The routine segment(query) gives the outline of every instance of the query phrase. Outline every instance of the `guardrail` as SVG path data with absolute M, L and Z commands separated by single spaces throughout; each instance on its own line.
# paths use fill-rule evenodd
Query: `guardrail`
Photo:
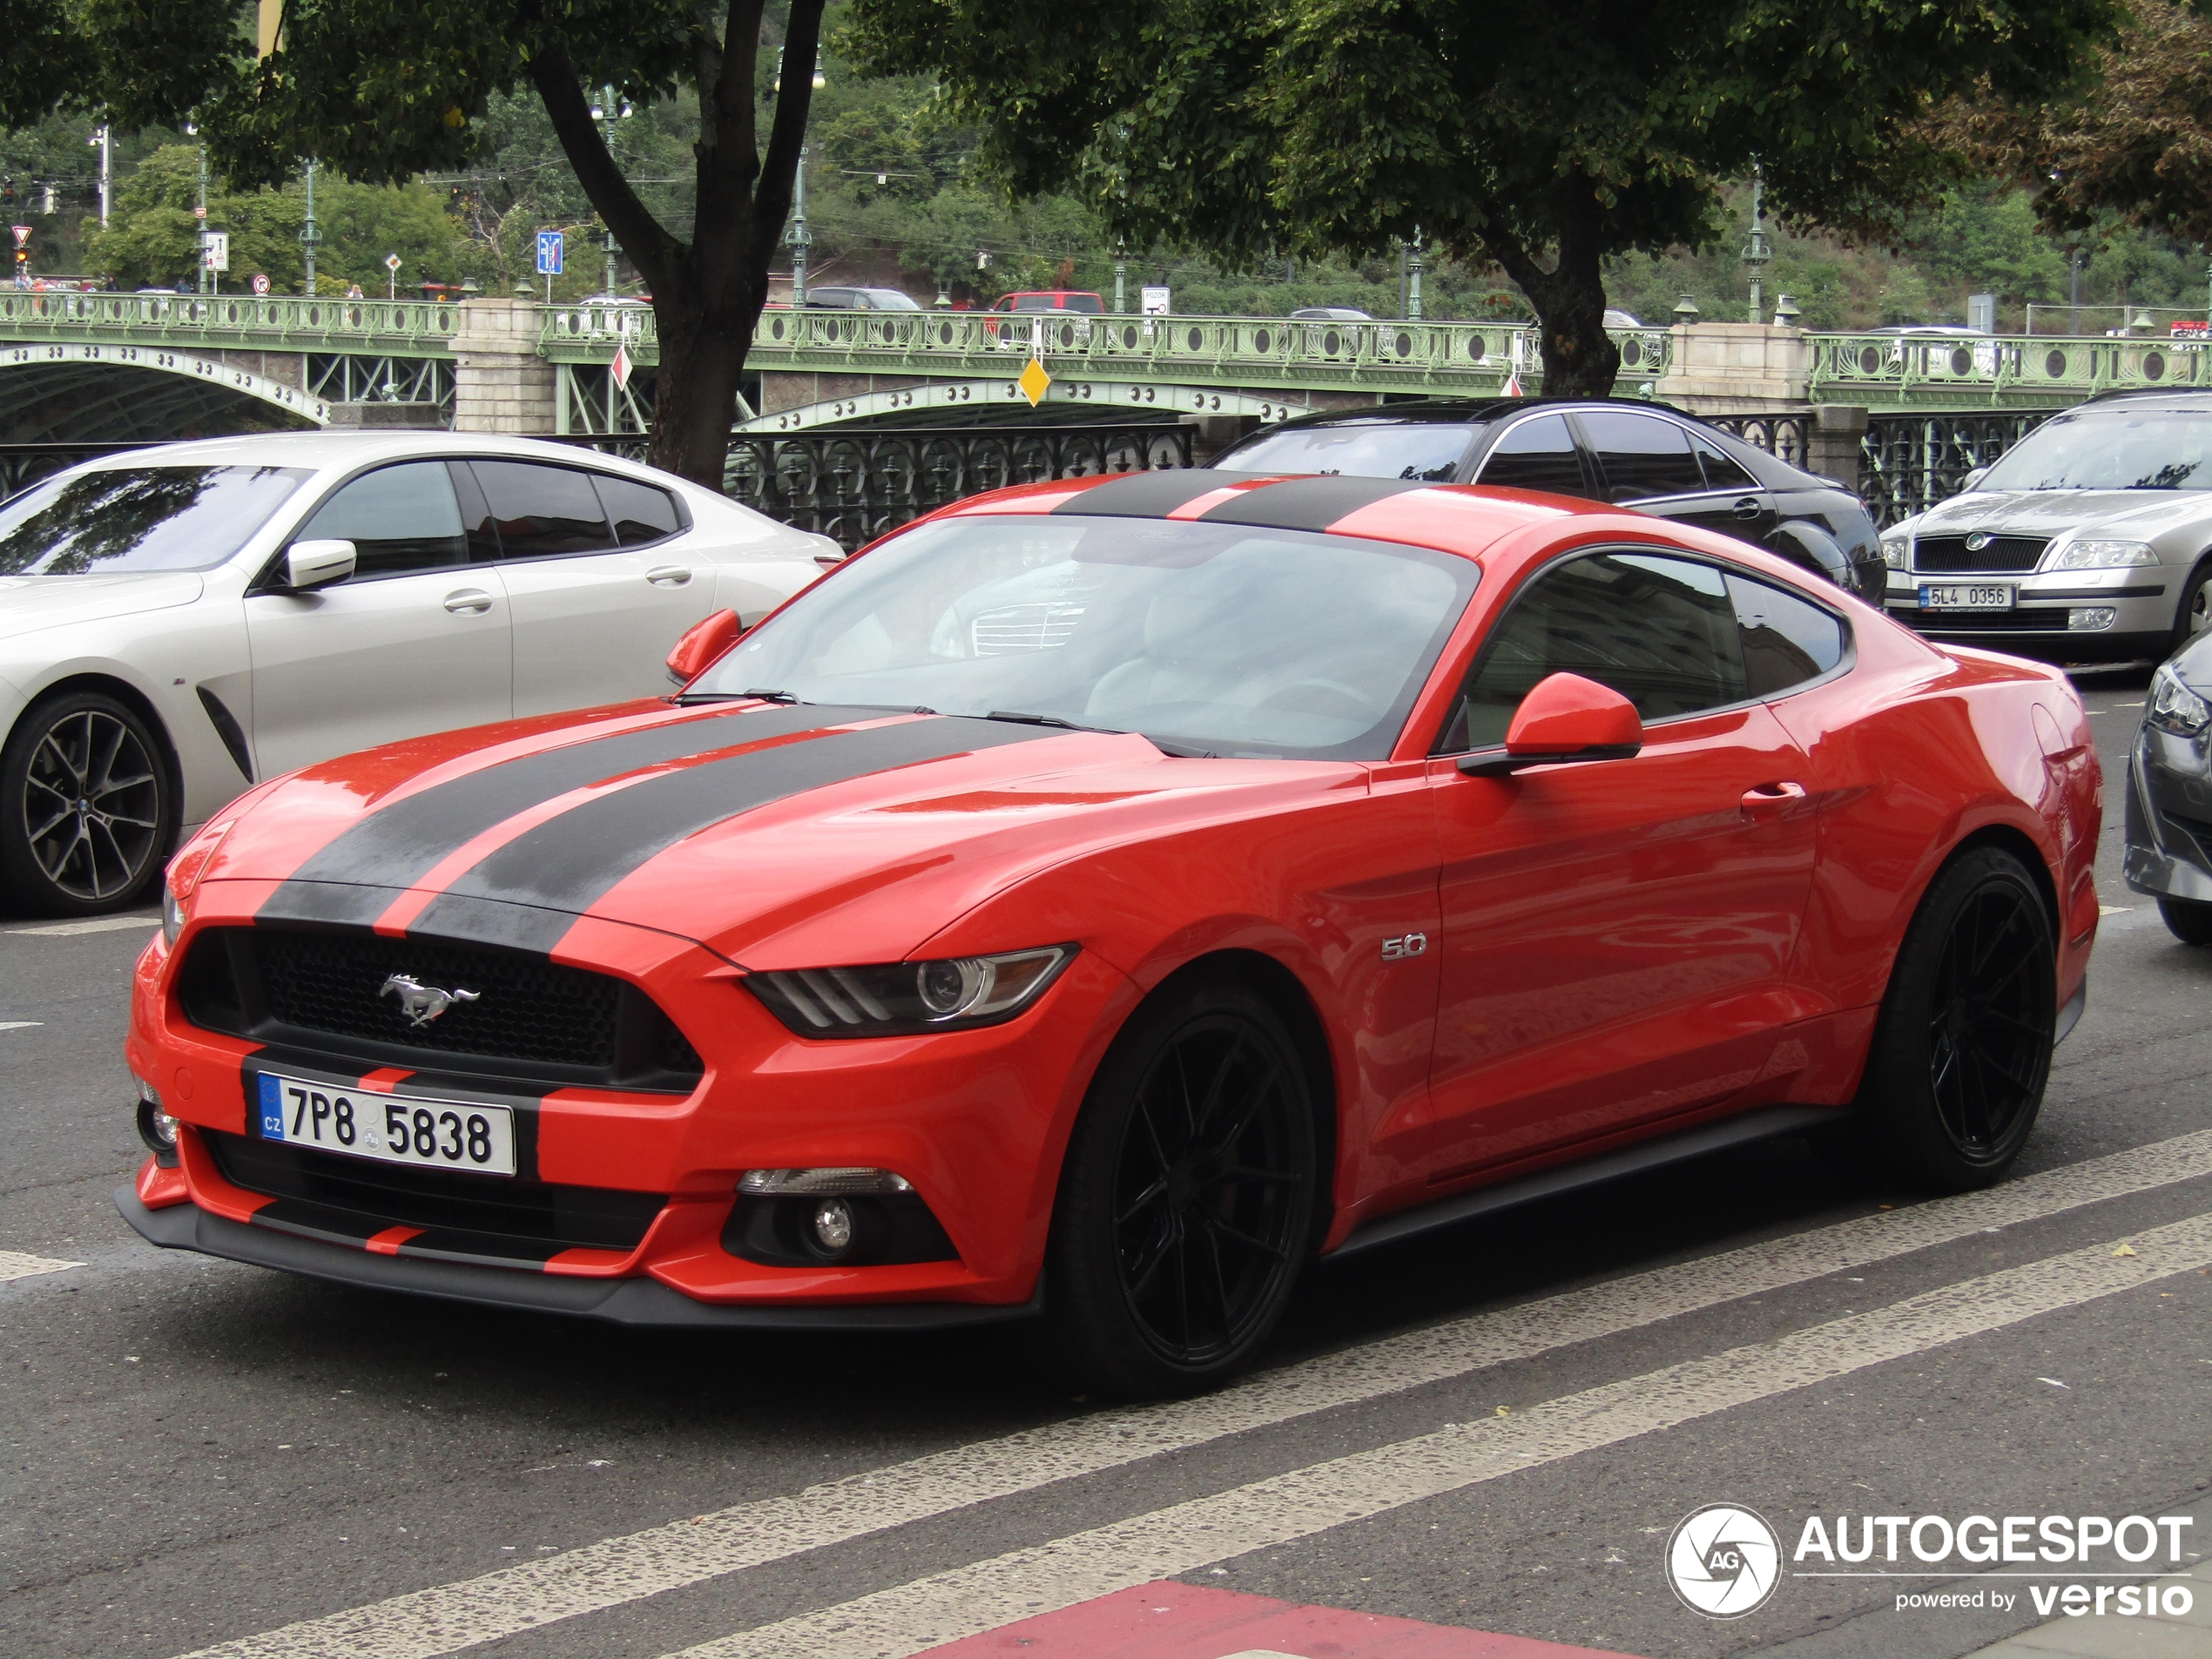
M 1885 412 L 1871 415 L 1862 444 L 1860 492 L 1879 527 L 1885 529 L 1956 495 L 1966 472 L 1989 465 L 2057 410 Z
M 2203 340 L 1984 335 L 1961 332 L 1954 335 L 1808 334 L 1810 401 L 1871 404 L 1946 401 L 1954 408 L 1969 401 L 2036 400 L 2063 407 L 2101 390 L 2212 387 L 2212 348 Z
M 438 302 L 293 297 L 0 291 L 0 328 L 13 341 L 50 339 L 58 343 L 178 341 L 212 350 L 225 347 L 309 351 L 334 349 L 417 355 L 447 355 L 460 320 L 455 305 Z

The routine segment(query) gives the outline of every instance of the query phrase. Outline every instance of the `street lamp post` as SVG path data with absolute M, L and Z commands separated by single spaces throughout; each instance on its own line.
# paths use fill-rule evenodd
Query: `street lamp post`
M 314 182 L 317 163 L 310 158 L 304 166 L 305 197 L 303 223 L 298 237 L 302 248 L 305 270 L 304 290 L 307 297 L 314 298 L 317 291 L 316 260 L 320 237 L 314 215 Z
M 1423 241 L 1420 228 L 1416 224 L 1409 249 L 1407 302 L 1406 314 L 1408 320 L 1420 320 L 1423 315 L 1421 281 L 1423 272 Z
M 1123 314 L 1126 313 L 1125 293 L 1125 283 L 1127 266 L 1125 242 L 1117 238 L 1116 258 L 1114 267 L 1115 282 L 1114 310 L 1116 314 Z
M 792 219 L 785 240 L 792 253 L 792 307 L 803 308 L 806 302 L 808 248 L 813 239 L 806 224 L 806 171 L 810 148 L 802 143 L 795 173 Z M 818 52 L 811 79 L 812 89 L 819 91 L 826 84 Z M 783 52 L 779 48 L 773 90 L 779 92 L 783 66 Z
M 108 229 L 111 201 L 111 140 L 110 125 L 104 124 L 88 140 L 88 145 L 100 151 L 99 185 L 100 222 L 103 230 Z
M 614 152 L 614 120 L 629 118 L 634 113 L 632 106 L 627 99 L 617 102 L 613 85 L 603 84 L 601 102 L 590 109 L 591 118 L 604 124 L 606 145 L 611 159 Z M 605 280 L 604 292 L 611 298 L 617 287 L 617 258 L 620 249 L 610 224 L 605 230 Z
M 198 147 L 199 176 L 198 182 L 198 202 L 195 212 L 199 243 L 197 290 L 203 295 L 208 292 L 209 281 L 212 273 L 208 260 L 206 239 L 208 171 L 206 146 L 203 141 Z M 197 136 L 196 123 L 187 122 L 184 129 L 187 136 Z
M 1750 301 L 1747 320 L 1753 323 L 1763 322 L 1763 273 L 1772 254 L 1764 224 L 1763 188 L 1763 169 L 1755 163 L 1752 184 L 1750 233 L 1742 254 L 1749 276 Z

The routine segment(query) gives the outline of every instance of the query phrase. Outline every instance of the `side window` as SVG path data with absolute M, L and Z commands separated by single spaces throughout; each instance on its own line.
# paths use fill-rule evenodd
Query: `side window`
M 1827 673 L 1841 662 L 1845 646 L 1844 625 L 1837 617 L 1804 599 L 1760 582 L 1731 574 L 1725 578 L 1739 625 L 1750 697 L 1769 697 Z
M 1749 695 L 1737 615 L 1722 574 L 1713 567 L 1660 556 L 1619 553 L 1577 557 L 1541 574 L 1513 599 L 1476 659 L 1437 752 L 1450 753 L 1501 744 L 1514 710 L 1536 683 L 1564 671 L 1599 682 L 1630 698 L 1647 724 L 1743 700 Z
M 1703 467 L 1706 486 L 1714 490 L 1749 490 L 1759 488 L 1757 482 L 1742 465 L 1722 451 L 1717 446 L 1700 437 L 1695 443 Z
M 1477 482 L 1488 486 L 1531 489 L 1572 496 L 1586 496 L 1587 487 L 1573 436 L 1564 418 L 1555 414 L 1527 419 L 1503 434 L 1485 460 Z
M 469 550 L 460 511 L 443 462 L 421 461 L 385 467 L 353 479 L 326 501 L 293 539 L 299 541 L 341 537 L 355 543 L 357 561 L 354 581 L 469 563 Z
M 478 460 L 469 463 L 496 523 L 503 558 L 509 561 L 610 550 L 617 544 L 588 473 L 570 469 L 504 460 Z
M 1595 409 L 1578 414 L 1601 466 L 1610 501 L 1622 502 L 1701 491 L 1706 487 L 1703 475 L 1683 428 L 1662 418 L 1623 409 Z
M 634 481 L 597 473 L 592 476 L 606 514 L 615 529 L 620 545 L 627 548 L 658 541 L 677 534 L 682 526 L 675 502 L 664 489 Z

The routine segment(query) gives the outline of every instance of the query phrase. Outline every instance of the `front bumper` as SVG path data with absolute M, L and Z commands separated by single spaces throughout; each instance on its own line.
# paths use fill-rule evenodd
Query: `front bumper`
M 158 1247 L 185 1249 L 340 1284 L 421 1295 L 471 1305 L 585 1317 L 634 1327 L 840 1332 L 877 1332 L 947 1328 L 999 1322 L 1034 1313 L 1035 1302 L 1014 1305 L 900 1303 L 813 1306 L 786 1303 L 727 1306 L 701 1303 L 651 1278 L 579 1278 L 526 1272 L 471 1264 L 388 1256 L 225 1219 L 189 1202 L 151 1210 L 127 1184 L 111 1195 L 120 1214 L 140 1236 Z
M 1934 640 L 1979 646 L 2053 663 L 2114 663 L 2163 658 L 2171 642 L 2176 590 L 2168 572 L 2161 568 L 2101 572 L 1991 576 L 1890 571 L 1884 607 L 1892 618 Z M 2015 604 L 2011 610 L 1971 612 L 1921 610 L 1918 602 L 1918 587 L 1927 582 L 1958 583 L 1986 582 L 2016 589 Z M 2097 628 L 2074 625 L 2086 613 L 2110 612 L 2110 620 Z
M 2129 889 L 2149 895 L 2212 904 L 2212 759 L 2207 741 L 2184 738 L 2144 728 L 2140 730 L 2129 757 L 2125 816 L 2123 877 Z

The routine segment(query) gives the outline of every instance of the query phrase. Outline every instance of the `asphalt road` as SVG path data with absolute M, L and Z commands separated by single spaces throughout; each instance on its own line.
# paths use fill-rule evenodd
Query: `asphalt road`
M 1812 1658 L 1964 1654 L 2035 1622 L 2020 1581 L 1996 1581 L 2013 1607 L 1898 1612 L 1898 1581 L 1789 1576 L 1756 1614 L 1723 1623 L 1686 1611 L 1662 1572 L 1668 1534 L 1693 1509 L 1725 1501 L 1757 1509 L 1793 1544 L 1806 1515 L 2185 1515 L 2184 1566 L 2212 1547 L 2212 1121 L 2207 1111 L 2212 954 L 2179 948 L 2117 878 L 2118 793 L 2110 787 L 2101 880 L 2107 906 L 2087 1015 L 2060 1055 L 2040 1125 L 2014 1180 L 1989 1197 L 1929 1204 L 1843 1173 L 1795 1142 L 1736 1152 L 1313 1271 L 1261 1378 L 1213 1403 L 1121 1413 L 1041 1386 L 1001 1339 L 645 1336 L 388 1298 L 143 1246 L 108 1204 L 138 1159 L 120 1049 L 128 968 L 152 924 L 58 935 L 0 921 L 0 1251 L 78 1264 L 1 1283 L 0 1654 L 149 1654 L 429 1656 L 495 1640 L 503 1656 L 861 1655 L 988 1628 L 1130 1585 L 1198 1586 L 1668 1659 L 1757 1651 Z M 2109 776 L 2116 779 L 2146 683 L 2141 672 L 2084 679 Z M 2212 1629 L 2167 1623 L 2113 1652 L 2212 1653 Z

